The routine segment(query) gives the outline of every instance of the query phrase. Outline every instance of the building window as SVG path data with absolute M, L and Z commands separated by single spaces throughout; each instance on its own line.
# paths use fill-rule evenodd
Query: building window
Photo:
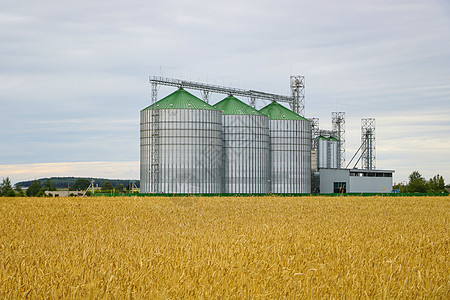
M 346 193 L 346 182 L 334 182 L 334 193 Z

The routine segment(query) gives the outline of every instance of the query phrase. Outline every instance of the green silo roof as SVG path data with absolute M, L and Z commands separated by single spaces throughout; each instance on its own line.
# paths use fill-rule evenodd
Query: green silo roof
M 213 110 L 217 110 L 217 109 L 205 102 L 181 88 L 176 91 L 155 103 L 142 110 L 155 109 L 198 109 Z
M 260 108 L 260 112 L 268 116 L 270 120 L 301 120 L 310 121 L 302 117 L 294 112 L 283 106 L 275 101 L 273 101 L 273 102 L 261 109 Z
M 336 138 L 332 137 L 330 137 L 329 140 L 332 141 L 338 141 Z
M 325 140 L 329 140 L 329 139 L 321 135 L 316 138 L 318 139 Z
M 223 115 L 259 115 L 264 116 L 264 114 L 260 112 L 248 105 L 233 96 L 230 95 L 213 106 L 217 109 L 222 110 Z

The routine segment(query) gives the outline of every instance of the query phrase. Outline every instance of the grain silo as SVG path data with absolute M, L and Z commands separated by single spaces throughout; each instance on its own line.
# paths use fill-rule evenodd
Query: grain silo
M 141 192 L 146 193 L 220 193 L 222 181 L 222 112 L 182 89 L 180 89 L 141 111 Z
M 317 139 L 317 168 L 338 168 L 338 164 L 339 162 L 338 158 L 339 152 L 339 141 L 335 138 L 331 136 L 327 138 L 321 135 Z
M 270 140 L 271 176 L 271 193 L 311 193 L 311 122 L 276 102 L 271 103 L 259 111 L 269 116 Z
M 331 136 L 328 140 L 329 148 L 329 168 L 338 168 L 338 164 L 339 162 L 338 158 L 339 154 L 339 141 L 335 138 Z
M 329 168 L 329 139 L 321 135 L 317 137 L 317 168 Z
M 223 144 L 224 166 L 224 193 L 268 193 L 270 189 L 269 126 L 269 120 L 267 116 L 248 105 L 242 102 L 233 96 L 229 96 L 213 106 L 222 111 Z

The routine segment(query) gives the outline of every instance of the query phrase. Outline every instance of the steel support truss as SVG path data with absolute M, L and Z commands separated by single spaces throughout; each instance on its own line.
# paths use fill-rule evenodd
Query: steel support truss
M 362 169 L 372 170 L 376 168 L 375 163 L 375 118 L 362 118 L 361 121 L 361 144 L 363 145 L 362 164 Z
M 293 101 L 290 103 L 291 107 L 291 110 L 300 115 L 304 117 L 305 115 L 305 77 L 303 76 L 291 76 L 290 79 L 290 86 L 291 88 Z
M 209 103 L 210 93 L 208 90 L 203 90 L 201 91 L 202 97 L 202 99 L 207 103 Z
M 152 82 L 151 83 L 151 102 L 154 103 L 157 101 L 157 84 Z
M 149 80 L 152 87 L 152 103 L 156 102 L 157 92 L 157 85 L 161 85 L 198 90 L 202 92 L 202 97 L 207 103 L 209 100 L 210 93 L 214 93 L 241 96 L 248 98 L 252 107 L 256 107 L 256 99 L 289 103 L 292 110 L 300 115 L 304 116 L 304 76 L 291 76 L 291 88 L 294 81 L 295 93 L 291 96 L 280 95 L 253 90 L 248 90 L 230 87 L 183 80 L 158 76 L 150 76 Z
M 311 123 L 312 143 L 312 150 L 317 150 L 317 138 L 320 134 L 319 123 L 319 118 L 310 118 L 308 119 Z
M 335 136 L 338 141 L 338 149 L 339 147 L 338 156 L 338 168 L 341 168 L 345 166 L 345 112 L 332 112 L 332 131 L 334 132 Z

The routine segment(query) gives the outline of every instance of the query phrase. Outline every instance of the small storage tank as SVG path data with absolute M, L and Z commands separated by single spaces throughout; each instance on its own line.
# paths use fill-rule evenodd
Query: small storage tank
M 317 164 L 318 168 L 338 168 L 338 164 L 339 144 L 338 140 L 333 137 L 327 138 L 323 136 L 319 136 L 317 139 L 317 148 L 318 146 L 317 153 L 318 151 L 317 158 Z
M 232 96 L 229 96 L 213 106 L 222 111 L 223 146 L 224 164 L 224 193 L 268 193 L 270 188 L 269 127 L 269 120 L 267 116 Z
M 338 168 L 338 163 L 339 147 L 339 143 L 337 139 L 333 137 L 331 137 L 328 139 L 329 149 L 329 168 Z
M 310 121 L 291 111 L 285 107 L 274 101 L 259 111 L 269 116 L 270 140 L 271 181 L 271 193 L 311 193 L 311 125 Z
M 140 167 L 141 193 L 220 193 L 222 181 L 222 115 L 221 111 L 201 100 L 183 89 L 180 89 L 141 111 L 141 162 Z
M 329 166 L 329 147 L 328 138 L 324 137 L 325 136 L 320 136 L 318 137 L 317 138 L 317 168 L 328 168 Z

